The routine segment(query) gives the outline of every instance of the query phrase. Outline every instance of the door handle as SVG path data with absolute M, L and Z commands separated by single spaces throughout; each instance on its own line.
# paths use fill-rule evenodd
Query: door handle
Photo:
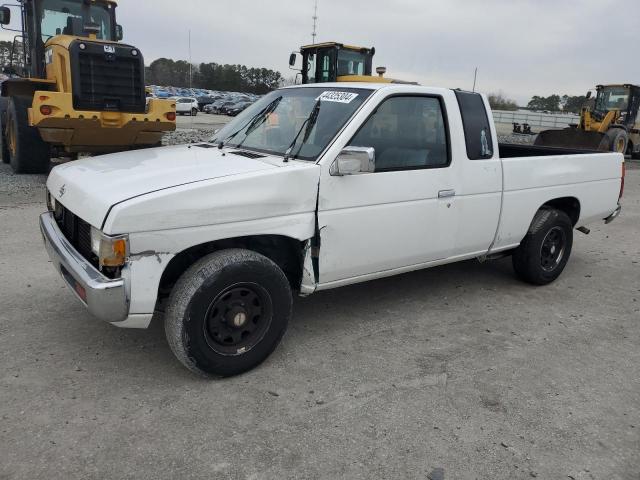
M 456 194 L 455 190 L 443 190 L 438 192 L 438 198 L 450 198 L 455 196 Z

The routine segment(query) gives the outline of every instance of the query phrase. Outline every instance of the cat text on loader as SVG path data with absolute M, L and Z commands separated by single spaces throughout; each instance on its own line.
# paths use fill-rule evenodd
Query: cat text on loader
M 111 0 L 19 0 L 18 5 L 22 24 L 15 41 L 10 63 L 4 71 L 12 76 L 1 84 L 0 115 L 3 162 L 10 163 L 15 173 L 43 173 L 48 171 L 51 157 L 64 156 L 73 158 L 79 153 L 106 153 L 159 145 L 164 132 L 175 130 L 175 101 L 146 99 L 143 56 L 137 48 L 119 43 L 122 38 L 122 27 L 116 23 L 116 3 Z M 6 6 L 0 8 L 0 23 L 5 26 L 10 24 L 12 10 Z
M 560 130 L 549 130 L 541 132 L 535 141 L 536 145 L 562 147 L 589 150 L 611 151 L 631 155 L 635 158 L 640 158 L 640 121 L 638 114 L 640 103 L 640 86 L 625 84 L 623 85 L 600 85 L 596 87 L 596 100 L 591 99 L 591 92 L 588 92 L 587 97 L 592 105 L 584 107 L 581 112 L 579 124 Z
M 385 66 L 376 68 L 377 76 L 372 76 L 372 65 L 375 48 L 368 48 L 353 46 L 335 42 L 326 42 L 317 44 L 302 46 L 299 52 L 294 52 L 290 55 L 289 64 L 291 68 L 295 67 L 298 53 L 302 55 L 302 65 L 300 72 L 302 79 L 301 84 L 339 82 L 401 83 L 406 84 L 415 84 L 415 82 L 408 82 L 383 77 L 386 72 Z

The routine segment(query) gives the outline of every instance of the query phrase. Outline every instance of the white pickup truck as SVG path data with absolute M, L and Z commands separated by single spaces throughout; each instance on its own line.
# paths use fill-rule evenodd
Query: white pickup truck
M 71 288 L 93 315 L 118 327 L 147 328 L 155 311 L 163 311 L 168 343 L 179 360 L 189 369 L 206 376 L 230 376 L 257 366 L 275 349 L 284 333 L 292 310 L 292 291 L 301 295 L 466 259 L 512 255 L 515 273 L 526 282 L 543 286 L 559 277 L 570 256 L 574 228 L 587 232 L 586 225 L 602 220 L 609 222 L 619 214 L 624 176 L 624 156 L 614 153 L 583 153 L 532 147 L 499 145 L 486 97 L 457 90 L 406 85 L 344 84 L 293 86 L 266 95 L 215 135 L 211 142 L 122 153 L 72 162 L 54 168 L 47 183 L 49 211 L 41 216 L 40 225 L 51 260 Z

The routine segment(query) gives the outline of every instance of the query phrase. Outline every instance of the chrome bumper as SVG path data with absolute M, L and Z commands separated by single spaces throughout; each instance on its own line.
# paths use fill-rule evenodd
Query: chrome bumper
M 128 318 L 129 304 L 124 279 L 113 280 L 104 276 L 76 251 L 74 247 L 69 243 L 60 230 L 51 211 L 40 216 L 40 227 L 48 254 L 53 264 L 74 293 L 85 305 L 93 316 L 107 322 L 120 322 Z
M 623 206 L 619 205 L 618 206 L 614 212 L 608 217 L 604 219 L 606 225 L 612 222 L 620 215 L 622 207 Z

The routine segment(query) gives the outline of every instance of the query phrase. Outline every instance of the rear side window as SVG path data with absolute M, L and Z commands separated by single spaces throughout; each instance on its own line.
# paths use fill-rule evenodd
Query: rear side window
M 468 159 L 473 160 L 488 159 L 493 157 L 493 143 L 488 115 L 481 94 L 459 91 L 455 91 L 462 117 Z

